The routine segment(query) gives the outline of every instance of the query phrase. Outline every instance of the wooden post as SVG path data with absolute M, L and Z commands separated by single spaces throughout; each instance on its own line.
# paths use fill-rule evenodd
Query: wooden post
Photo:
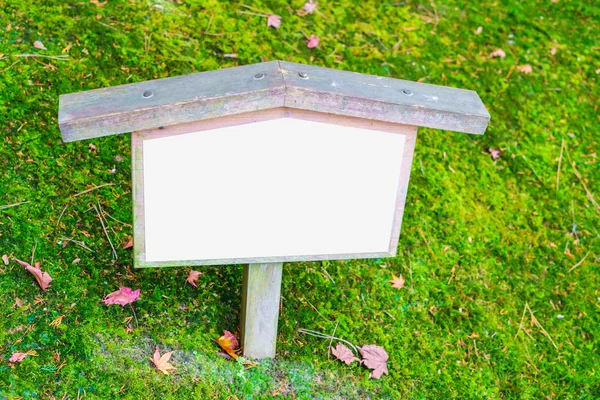
M 241 326 L 241 344 L 243 355 L 258 359 L 275 357 L 277 333 L 283 263 L 257 263 L 244 266 L 242 301 Z

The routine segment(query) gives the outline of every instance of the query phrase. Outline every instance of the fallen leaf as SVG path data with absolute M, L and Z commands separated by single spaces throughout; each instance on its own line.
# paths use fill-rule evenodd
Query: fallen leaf
M 22 362 L 24 358 L 28 356 L 28 354 L 26 353 L 16 352 L 14 353 L 13 353 L 9 359 L 9 362 L 15 363 L 18 362 Z
M 123 247 L 123 249 L 125 249 L 132 248 L 133 246 L 133 239 L 131 236 L 128 241 Z
M 332 354 L 339 360 L 349 365 L 354 361 L 358 361 L 360 364 L 360 359 L 354 356 L 354 353 L 350 349 L 340 342 L 338 342 L 336 348 L 331 348 Z
M 525 74 L 531 74 L 533 70 L 531 65 L 529 64 L 524 64 L 526 65 L 517 66 L 517 69 L 521 72 Z
M 15 299 L 15 303 L 19 308 L 23 306 L 22 301 L 20 298 L 16 297 Z
M 9 265 L 9 259 L 7 255 L 5 253 L 2 257 L 2 259 L 5 265 Z
M 475 31 L 474 33 L 477 35 L 481 34 L 483 30 L 483 27 L 481 26 L 479 26 Z
M 320 38 L 317 36 L 311 35 L 309 39 L 307 41 L 307 47 L 311 49 L 314 48 L 315 48 L 319 45 L 320 41 Z
M 202 272 L 191 270 L 186 280 L 188 283 L 195 287 L 197 287 L 196 282 L 201 274 L 202 274 Z
M 125 287 L 121 287 L 120 289 L 107 295 L 103 301 L 105 304 L 110 305 L 117 304 L 123 306 L 127 305 L 139 299 L 140 289 L 134 291 L 130 288 Z
M 235 358 L 239 357 L 238 350 L 239 344 L 237 339 L 230 331 L 224 330 L 224 335 L 220 337 L 216 340 L 220 347 L 232 357 Z
M 66 47 L 62 49 L 62 53 L 66 53 L 69 52 L 72 47 L 72 45 L 70 42 Z
M 281 19 L 279 16 L 270 14 L 267 19 L 267 26 L 269 27 L 271 26 L 277 29 L 279 28 L 281 23 Z
M 491 155 L 494 160 L 499 158 L 500 156 L 500 150 L 492 149 L 494 148 L 489 148 L 488 151 Z
M 392 280 L 389 280 L 390 283 L 392 283 L 392 287 L 395 288 L 400 289 L 404 288 L 405 279 L 403 278 L 402 274 L 398 275 L 400 276 L 398 277 L 393 274 L 392 275 Z
M 318 5 L 318 3 L 314 3 L 313 0 L 310 0 L 304 4 L 303 9 L 309 14 L 310 14 L 315 10 Z
M 44 50 L 48 50 L 47 49 L 41 41 L 37 40 L 33 43 L 33 46 L 38 49 Z
M 13 259 L 17 262 L 24 267 L 33 274 L 40 287 L 45 291 L 50 287 L 49 283 L 53 280 L 48 273 L 42 271 L 40 267 L 42 262 L 35 263 L 35 266 L 31 266 L 31 265 L 23 261 L 17 259 Z
M 501 57 L 499 58 L 503 59 L 506 57 L 506 53 L 501 49 L 496 49 L 495 51 L 491 52 L 489 56 L 492 58 L 497 57 Z
M 91 143 L 88 146 L 90 150 L 90 151 L 95 152 L 97 151 L 97 147 Z
M 366 345 L 361 348 L 358 348 L 363 358 L 362 363 L 368 368 L 373 370 L 370 377 L 375 379 L 379 379 L 383 373 L 389 376 L 386 363 L 389 357 L 383 347 L 375 345 Z
M 95 5 L 101 8 L 102 7 L 107 4 L 107 1 L 104 1 L 103 3 L 97 0 L 90 0 L 91 5 L 92 4 L 96 4 Z
M 157 370 L 167 375 L 171 372 L 175 370 L 175 367 L 168 362 L 173 352 L 168 352 L 162 355 L 160 355 L 158 346 L 157 345 L 154 355 L 151 359 L 155 366 Z

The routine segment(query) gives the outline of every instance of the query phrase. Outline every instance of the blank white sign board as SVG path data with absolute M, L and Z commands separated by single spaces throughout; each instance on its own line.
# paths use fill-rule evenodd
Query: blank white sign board
M 261 257 L 284 257 L 389 252 L 397 203 L 405 135 L 291 118 L 281 118 L 271 120 L 152 139 L 143 140 L 144 219 L 145 225 L 145 262 L 234 259 Z

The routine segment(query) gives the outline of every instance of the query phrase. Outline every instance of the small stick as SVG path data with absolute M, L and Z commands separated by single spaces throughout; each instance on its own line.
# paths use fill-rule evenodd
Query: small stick
M 574 269 L 578 267 L 583 263 L 590 253 L 590 251 L 588 251 L 588 253 L 577 263 L 568 270 L 567 273 L 571 273 Z
M 23 202 L 11 204 L 0 206 L 0 210 L 1 210 L 17 206 L 24 204 L 30 203 L 32 201 L 27 201 Z
M 97 189 L 108 186 L 111 186 L 115 184 L 113 183 L 106 183 L 108 184 L 103 184 L 83 191 L 76 194 L 72 196 L 74 198 Z
M 524 307 L 521 321 L 519 325 L 519 328 L 517 332 L 514 337 L 515 340 L 518 335 L 518 334 L 522 328 L 523 323 L 525 315 L 527 304 L 527 302 L 525 307 Z
M 335 283 L 333 279 L 327 271 L 322 265 L 321 268 L 327 277 L 331 280 L 334 285 L 335 285 Z
M 330 342 L 328 346 L 328 359 L 330 358 L 331 348 L 332 342 L 336 331 L 339 323 L 339 319 L 336 323 L 336 325 L 333 332 L 331 336 Z
M 60 215 L 55 227 L 56 228 L 57 228 L 65 212 L 69 205 L 69 202 L 67 202 L 63 210 Z
M 129 303 L 130 306 L 132 310 L 134 317 L 136 321 L 136 325 L 139 329 L 139 325 L 137 317 L 134 309 L 131 303 Z
M 31 263 L 29 264 L 34 265 L 34 257 L 37 245 L 37 239 L 36 239 L 32 250 Z
M 0 59 L 0 60 L 5 58 L 12 57 L 35 58 L 46 58 L 67 61 L 69 56 L 67 55 L 55 56 L 36 54 L 11 54 L 13 55 L 8 55 L 1 58 Z
M 549 340 L 558 352 L 558 348 L 550 336 L 547 332 L 535 317 L 531 309 L 528 304 L 526 302 L 526 306 L 529 311 L 532 318 L 532 322 L 536 325 Z
M 61 237 L 60 240 L 73 242 L 74 243 L 87 250 L 91 252 L 95 252 L 84 244 L 84 242 L 78 241 L 73 239 Z
M 129 227 L 133 227 L 132 226 L 131 224 L 128 224 L 116 219 L 109 214 L 108 212 L 104 211 L 102 212 L 107 215 L 110 218 L 116 222 L 117 222 Z
M 325 339 L 329 339 L 332 337 L 331 336 L 324 334 L 320 332 L 306 329 L 299 329 L 298 332 Z M 352 347 L 356 354 L 360 354 L 356 347 L 351 343 L 350 342 L 340 338 L 334 337 L 332 338 L 335 340 L 337 340 L 347 344 Z
M 557 173 L 556 180 L 556 189 L 558 192 L 559 188 L 559 183 L 561 168 L 563 155 L 564 147 L 564 137 L 562 140 L 560 155 L 558 163 Z
M 96 211 L 100 220 L 102 227 L 107 238 L 109 242 L 113 252 L 115 259 L 118 259 L 118 257 L 116 253 L 116 251 L 109 236 L 103 220 L 98 209 L 94 204 L 93 207 Z

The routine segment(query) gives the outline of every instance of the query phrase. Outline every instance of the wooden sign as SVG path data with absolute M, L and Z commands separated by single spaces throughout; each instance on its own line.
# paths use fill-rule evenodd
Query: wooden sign
M 394 257 L 397 249 L 418 125 L 482 135 L 490 118 L 476 92 L 277 61 L 65 95 L 60 98 L 59 122 L 65 142 L 127 132 L 132 132 L 134 223 L 134 265 L 140 267 L 245 264 L 242 318 L 242 343 L 244 354 L 258 358 L 274 356 L 282 262 Z

